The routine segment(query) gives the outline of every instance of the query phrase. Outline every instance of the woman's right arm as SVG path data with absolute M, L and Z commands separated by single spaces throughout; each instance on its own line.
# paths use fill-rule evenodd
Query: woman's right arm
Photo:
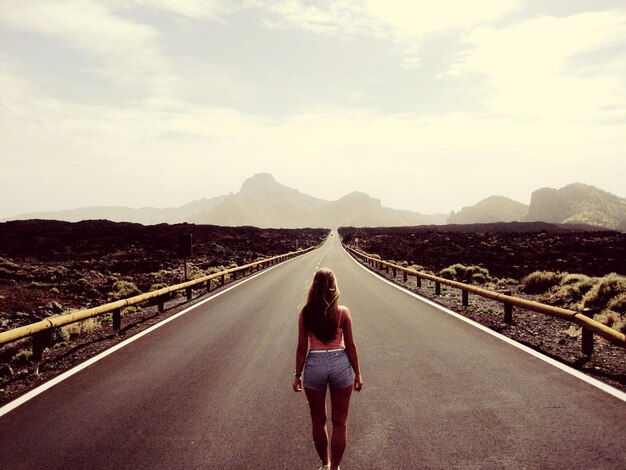
M 345 307 L 345 316 L 343 328 L 344 340 L 346 351 L 355 374 L 354 385 L 354 390 L 358 392 L 361 391 L 363 384 L 361 374 L 357 347 L 355 343 L 352 328 L 352 320 L 349 308 Z
M 292 386 L 294 391 L 298 392 L 302 392 L 302 382 L 301 377 L 308 349 L 308 336 L 304 326 L 302 313 L 300 313 L 298 324 L 298 341 L 296 350 L 295 377 Z

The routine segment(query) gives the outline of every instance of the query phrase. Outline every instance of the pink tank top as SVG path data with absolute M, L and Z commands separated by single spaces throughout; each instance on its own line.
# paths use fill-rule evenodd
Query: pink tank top
M 344 349 L 345 347 L 343 336 L 343 328 L 341 327 L 343 310 L 344 307 L 341 306 L 338 308 L 339 312 L 339 321 L 337 331 L 334 339 L 327 343 L 325 343 L 318 339 L 314 334 L 310 332 L 308 333 L 309 341 L 309 350 L 325 350 L 340 349 Z

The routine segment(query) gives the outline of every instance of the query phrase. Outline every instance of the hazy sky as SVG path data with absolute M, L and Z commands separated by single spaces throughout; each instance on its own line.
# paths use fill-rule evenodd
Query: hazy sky
M 173 206 L 238 190 L 243 180 L 257 172 L 271 172 L 280 183 L 331 201 L 355 190 L 367 192 L 387 206 L 426 213 L 449 212 L 497 193 L 527 203 L 533 190 L 581 181 L 626 197 L 626 2 L 595 0 L 328 0 L 0 0 L 0 218 L 26 212 L 74 208 L 88 205 Z

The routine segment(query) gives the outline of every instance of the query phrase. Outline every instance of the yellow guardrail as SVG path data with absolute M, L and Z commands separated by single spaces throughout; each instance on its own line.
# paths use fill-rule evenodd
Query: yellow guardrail
M 406 268 L 377 258 L 346 245 L 348 252 L 364 260 L 372 266 L 381 269 L 392 269 L 393 273 L 402 272 L 406 281 L 407 276 L 415 276 L 418 280 L 422 279 L 429 280 L 435 283 L 436 294 L 440 294 L 440 284 L 460 289 L 463 293 L 463 304 L 467 305 L 467 294 L 470 293 L 504 303 L 505 309 L 505 321 L 511 321 L 512 305 L 517 307 L 569 321 L 580 325 L 583 329 L 583 352 L 590 356 L 593 350 L 593 342 L 591 334 L 596 334 L 621 347 L 626 348 L 626 335 L 616 330 L 594 320 L 583 313 L 567 309 L 552 306 L 513 296 L 509 293 L 495 292 L 480 287 L 451 280 Z
M 107 313 L 113 313 L 113 326 L 115 330 L 120 330 L 120 313 L 122 308 L 150 300 L 155 299 L 159 300 L 159 310 L 163 311 L 164 297 L 173 292 L 185 289 L 187 290 L 187 298 L 191 299 L 191 288 L 206 283 L 207 290 L 211 291 L 211 281 L 215 279 L 221 279 L 221 285 L 224 285 L 226 276 L 232 274 L 236 279 L 236 273 L 242 272 L 244 276 L 246 271 L 254 272 L 263 269 L 267 266 L 275 264 L 305 253 L 317 248 L 316 246 L 283 254 L 208 275 L 203 277 L 128 298 L 105 304 L 100 306 L 46 319 L 27 325 L 9 330 L 0 333 L 0 345 L 15 341 L 32 336 L 35 338 L 33 342 L 33 358 L 36 364 L 41 360 L 41 356 L 45 343 L 36 340 L 37 336 L 52 329 L 80 321 Z

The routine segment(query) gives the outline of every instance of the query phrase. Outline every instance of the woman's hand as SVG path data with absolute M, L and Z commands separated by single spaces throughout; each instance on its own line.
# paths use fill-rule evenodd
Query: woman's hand
M 292 386 L 294 392 L 302 392 L 302 381 L 301 377 L 295 377 Z
M 354 391 L 359 392 L 361 391 L 363 384 L 362 378 L 360 374 L 356 374 L 358 375 L 355 375 L 354 386 Z

